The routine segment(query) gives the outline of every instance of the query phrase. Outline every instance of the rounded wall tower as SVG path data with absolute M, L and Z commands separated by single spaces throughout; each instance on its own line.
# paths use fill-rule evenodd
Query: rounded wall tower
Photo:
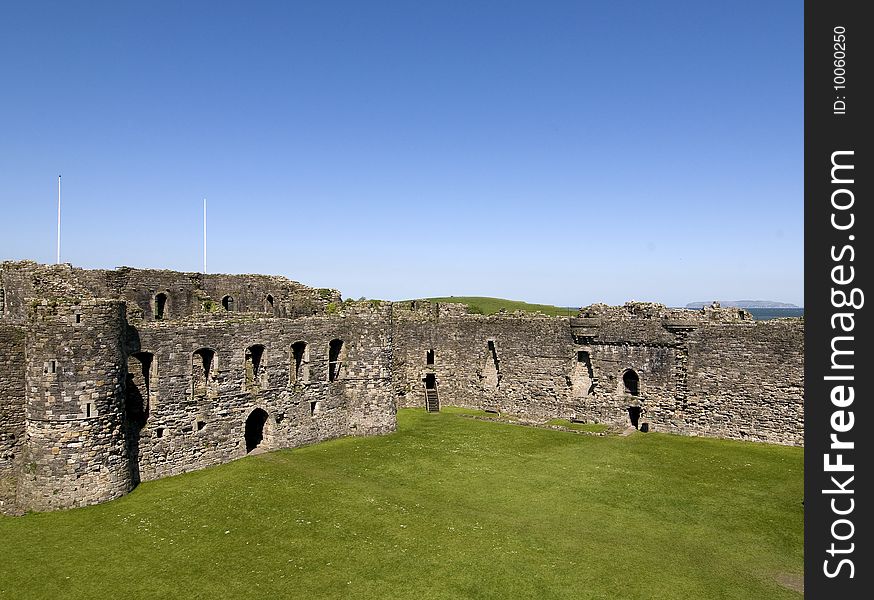
M 26 417 L 25 438 L 18 488 L 18 503 L 25 510 L 48 510 L 88 505 L 109 500 L 127 493 L 133 487 L 125 432 L 124 383 L 125 369 L 123 343 L 126 321 L 124 303 L 115 300 L 93 299 L 79 301 L 63 299 L 35 301 L 30 305 L 26 347 Z

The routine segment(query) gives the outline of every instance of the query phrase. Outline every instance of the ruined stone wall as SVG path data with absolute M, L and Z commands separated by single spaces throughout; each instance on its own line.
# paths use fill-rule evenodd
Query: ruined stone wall
M 653 430 L 793 444 L 803 444 L 803 321 L 796 319 L 755 323 L 744 310 L 709 308 L 699 311 L 673 310 L 655 304 L 631 303 L 622 307 L 592 306 L 582 310 L 578 318 L 548 317 L 521 313 L 486 316 L 442 312 L 443 305 L 397 304 L 394 322 L 394 371 L 398 406 L 424 406 L 424 377 L 434 373 L 441 403 L 509 413 L 530 421 L 564 418 L 626 426 L 644 426 Z M 435 364 L 426 364 L 432 350 Z
M 395 308 L 394 331 L 394 369 L 399 406 L 424 406 L 424 377 L 434 372 L 441 404 L 504 411 L 533 418 L 570 415 L 574 381 L 568 377 L 575 361 L 575 346 L 566 319 L 518 313 L 510 315 L 459 315 L 452 305 L 430 305 L 420 301 L 415 309 L 401 303 Z M 427 365 L 428 350 L 434 350 L 434 365 Z
M 127 304 L 128 318 L 133 322 L 144 320 L 153 321 L 158 317 L 156 303 L 157 296 L 162 293 L 166 298 L 162 320 L 176 320 L 196 316 L 213 319 L 227 312 L 259 313 L 282 317 L 290 317 L 323 313 L 329 303 L 340 304 L 341 297 L 338 291 L 330 289 L 314 289 L 282 277 L 258 275 L 205 274 L 123 267 L 113 270 L 88 270 L 75 268 L 68 264 L 44 265 L 29 261 L 6 261 L 0 264 L 0 286 L 7 298 L 4 308 L 5 317 L 22 323 L 26 318 L 26 298 L 81 298 L 96 297 L 121 299 Z
M 69 265 L 41 265 L 26 261 L 0 264 L 0 394 L 0 495 L 5 513 L 23 509 L 46 510 L 101 502 L 128 492 L 135 483 L 229 461 L 255 449 L 293 447 L 339 436 L 379 434 L 394 430 L 396 421 L 391 380 L 391 304 L 376 302 L 342 302 L 338 291 L 310 288 L 284 278 L 252 275 L 211 275 L 122 268 L 111 271 L 75 269 Z
M 210 312 L 209 318 L 228 312 L 248 312 L 287 317 L 322 313 L 328 302 L 339 302 L 340 296 L 336 290 L 317 290 L 283 278 L 259 275 L 240 275 L 185 273 L 162 270 L 134 269 L 124 267 L 111 271 L 82 271 L 81 276 L 97 296 L 122 298 L 128 304 L 130 320 L 155 320 L 158 316 L 156 301 L 158 294 L 164 295 L 166 299 L 161 318 L 165 320 L 175 320 Z
M 247 454 L 246 420 L 257 408 L 266 412 L 265 437 L 258 449 L 289 448 L 341 436 L 381 434 L 394 430 L 395 420 L 391 374 L 390 305 L 346 305 L 338 313 L 290 319 L 250 315 L 214 322 L 146 322 L 132 334 L 128 345 L 131 401 L 142 405 L 147 398 L 147 415 L 130 432 L 138 479 L 147 480 L 219 464 Z M 336 363 L 328 365 L 331 340 L 341 340 L 344 345 Z M 305 356 L 297 364 L 293 344 L 306 342 Z M 211 350 L 208 372 L 204 371 L 201 349 Z M 151 364 L 148 375 L 142 374 L 143 357 Z M 334 369 L 333 382 L 329 376 L 329 366 Z
M 30 306 L 26 340 L 26 428 L 17 493 L 19 505 L 27 509 L 46 510 L 91 504 L 118 497 L 131 489 L 131 476 L 124 427 L 123 381 L 124 359 L 122 342 L 126 326 L 124 306 L 120 301 L 99 299 L 77 300 L 52 299 L 39 301 Z
M 380 434 L 394 430 L 396 406 L 424 406 L 426 384 L 437 387 L 440 403 L 504 412 L 532 422 L 563 418 L 680 433 L 801 444 L 803 439 L 803 320 L 754 322 L 744 310 L 709 307 L 699 311 L 676 310 L 649 303 L 586 307 L 574 318 L 522 313 L 471 315 L 462 305 L 428 303 L 342 302 L 337 291 L 313 289 L 280 277 L 249 275 L 208 275 L 122 268 L 106 272 L 22 261 L 0 263 L 0 510 L 50 509 L 95 503 L 125 494 L 135 483 L 226 462 L 256 450 L 293 447 L 339 436 Z
M 688 399 L 683 409 L 684 420 L 677 427 L 695 433 L 799 445 L 803 444 L 804 423 L 803 324 L 798 318 L 757 322 L 746 326 L 714 324 L 702 327 L 690 334 Z
M 15 511 L 15 497 L 21 454 L 21 446 L 25 436 L 25 333 L 23 328 L 0 323 L 0 513 Z

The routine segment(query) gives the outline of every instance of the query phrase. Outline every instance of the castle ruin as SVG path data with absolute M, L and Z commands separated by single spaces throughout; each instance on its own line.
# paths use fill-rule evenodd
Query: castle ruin
M 0 513 L 59 509 L 107 501 L 129 492 L 137 483 L 224 463 L 253 452 L 294 447 L 345 435 L 376 435 L 394 431 L 398 407 L 423 407 L 434 411 L 444 404 L 512 414 L 531 422 L 562 418 L 668 432 L 801 445 L 803 441 L 803 319 L 754 321 L 744 309 L 709 307 L 702 310 L 669 309 L 660 304 L 591 305 L 570 318 L 523 313 L 471 315 L 463 305 L 426 302 L 343 301 L 337 290 L 311 288 L 281 277 L 188 273 L 140 269 L 92 270 L 22 261 L 0 264 Z

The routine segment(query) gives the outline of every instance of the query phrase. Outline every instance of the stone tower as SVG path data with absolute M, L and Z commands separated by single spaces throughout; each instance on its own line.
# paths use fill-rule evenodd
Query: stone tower
M 29 307 L 27 333 L 25 435 L 18 491 L 18 504 L 34 510 L 48 510 L 93 504 L 118 497 L 132 490 L 132 479 L 125 432 L 124 382 L 125 370 L 123 343 L 126 324 L 125 304 L 116 300 L 94 299 L 83 300 L 53 299 L 36 301 Z

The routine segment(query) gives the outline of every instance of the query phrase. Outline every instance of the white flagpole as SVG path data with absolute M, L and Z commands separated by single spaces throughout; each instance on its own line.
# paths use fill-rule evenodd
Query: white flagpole
M 61 176 L 59 173 L 58 178 L 58 196 L 57 219 L 57 250 L 56 263 L 60 265 L 60 251 L 61 229 Z
M 203 273 L 206 274 L 207 272 L 207 202 L 205 197 L 203 200 Z

